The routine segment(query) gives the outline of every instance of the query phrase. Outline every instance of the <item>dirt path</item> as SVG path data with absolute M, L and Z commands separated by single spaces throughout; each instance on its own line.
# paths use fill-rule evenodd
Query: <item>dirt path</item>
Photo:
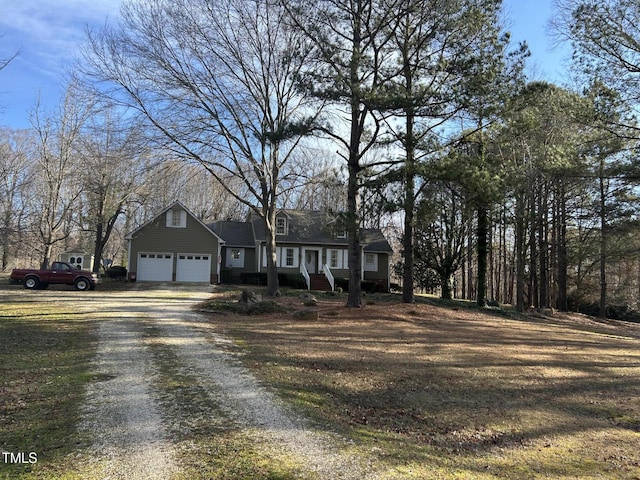
M 109 301 L 101 300 L 98 354 L 95 361 L 96 381 L 89 388 L 81 430 L 92 437 L 91 448 L 97 478 L 167 479 L 179 472 L 180 467 L 168 427 L 182 420 L 166 417 L 172 414 L 162 409 L 160 398 L 164 394 L 153 390 L 152 383 L 158 369 L 144 339 L 144 328 L 154 328 L 154 340 L 173 351 L 184 374 L 194 377 L 223 415 L 256 440 L 256 444 L 275 453 L 295 456 L 303 471 L 321 478 L 346 479 L 374 478 L 371 467 L 352 457 L 340 452 L 344 442 L 332 434 L 311 429 L 305 420 L 294 415 L 249 372 L 229 349 L 229 340 L 207 330 L 203 317 L 189 310 L 191 305 L 208 297 L 207 289 L 188 295 L 156 290 L 132 294 L 107 294 Z

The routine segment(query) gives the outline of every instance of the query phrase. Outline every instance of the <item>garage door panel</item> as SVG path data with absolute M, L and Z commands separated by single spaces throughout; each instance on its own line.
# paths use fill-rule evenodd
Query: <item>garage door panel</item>
M 139 253 L 138 262 L 137 281 L 173 281 L 173 255 L 168 253 L 148 252 Z
M 211 254 L 204 254 L 179 253 L 177 260 L 177 265 L 176 280 L 183 282 L 210 282 L 211 264 Z

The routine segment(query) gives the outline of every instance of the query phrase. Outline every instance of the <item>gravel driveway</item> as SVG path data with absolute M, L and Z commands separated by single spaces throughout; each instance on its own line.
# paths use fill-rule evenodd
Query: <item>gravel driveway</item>
M 156 289 L 89 294 L 87 306 L 98 319 L 100 325 L 97 353 L 93 368 L 95 381 L 88 388 L 80 431 L 89 439 L 92 465 L 88 468 L 97 478 L 122 479 L 166 479 L 180 473 L 181 466 L 170 426 L 188 424 L 189 418 L 176 418 L 180 410 L 167 408 L 162 401 L 163 395 L 154 381 L 161 367 L 152 353 L 147 332 L 153 330 L 153 342 L 171 350 L 177 367 L 184 374 L 194 378 L 215 406 L 212 415 L 223 415 L 225 420 L 254 438 L 259 447 L 295 458 L 301 466 L 301 478 L 352 479 L 375 478 L 372 467 L 361 460 L 343 453 L 345 442 L 331 433 L 314 430 L 308 422 L 293 413 L 243 366 L 231 347 L 231 341 L 207 329 L 206 317 L 192 311 L 190 306 L 209 297 L 210 287 L 191 287 L 178 290 Z

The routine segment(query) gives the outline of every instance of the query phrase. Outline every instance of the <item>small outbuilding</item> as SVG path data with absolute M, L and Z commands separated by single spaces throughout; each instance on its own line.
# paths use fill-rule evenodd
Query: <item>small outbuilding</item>
M 65 252 L 59 255 L 59 261 L 66 262 L 72 265 L 79 270 L 93 271 L 94 262 L 94 255 L 80 252 L 76 251 L 68 251 L 70 252 Z

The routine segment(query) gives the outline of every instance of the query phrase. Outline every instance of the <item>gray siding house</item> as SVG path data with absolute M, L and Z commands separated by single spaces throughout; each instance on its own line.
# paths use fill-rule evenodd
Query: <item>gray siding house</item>
M 180 203 L 176 202 L 150 221 L 127 236 L 129 240 L 129 275 L 139 281 L 201 281 L 239 283 L 245 274 L 266 272 L 266 237 L 263 222 L 255 214 L 250 214 L 246 221 L 222 221 L 207 225 L 202 224 Z M 278 271 L 282 273 L 302 274 L 309 289 L 335 289 L 335 279 L 348 278 L 348 242 L 345 230 L 336 216 L 319 211 L 281 210 L 276 214 L 276 251 Z M 361 234 L 362 256 L 362 279 L 379 284 L 388 291 L 392 248 L 380 230 L 362 229 Z M 204 274 L 205 269 L 209 274 L 208 279 Z
M 224 241 L 199 220 L 180 203 L 176 202 L 149 221 L 124 237 L 129 241 L 129 279 L 139 281 L 172 282 L 197 282 L 218 283 L 220 271 L 219 259 Z

